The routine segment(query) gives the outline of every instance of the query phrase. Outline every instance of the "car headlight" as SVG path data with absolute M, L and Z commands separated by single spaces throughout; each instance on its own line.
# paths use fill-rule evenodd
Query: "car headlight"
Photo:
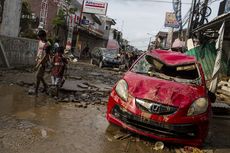
M 122 100 L 127 101 L 128 101 L 128 85 L 126 81 L 122 79 L 123 80 L 121 80 L 118 82 L 116 87 L 115 90 L 118 95 Z
M 205 98 L 200 98 L 195 101 L 193 103 L 190 107 L 188 111 L 187 116 L 192 116 L 201 114 L 206 112 L 208 108 L 208 100 Z

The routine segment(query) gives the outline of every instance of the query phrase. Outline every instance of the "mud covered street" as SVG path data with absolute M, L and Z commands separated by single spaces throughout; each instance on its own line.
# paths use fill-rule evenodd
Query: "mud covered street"
M 79 62 L 75 65 L 71 65 L 68 70 L 68 76 L 64 85 L 61 91 L 61 99 L 55 100 L 49 95 L 39 93 L 38 97 L 29 94 L 33 88 L 34 76 L 30 69 L 18 70 L 6 70 L 2 69 L 0 72 L 0 153 L 74 153 L 129 153 L 149 153 L 158 152 L 181 153 L 184 151 L 182 146 L 170 144 L 166 144 L 163 150 L 156 151 L 154 145 L 156 141 L 148 138 L 142 137 L 110 124 L 106 121 L 106 105 L 109 93 L 115 82 L 121 77 L 122 73 L 115 70 L 101 69 L 86 63 Z M 218 117 L 214 116 L 212 120 L 208 138 L 202 149 L 196 151 L 211 153 L 226 153 L 230 152 L 230 119 L 227 117 Z M 48 74 L 45 80 L 50 81 L 50 77 Z

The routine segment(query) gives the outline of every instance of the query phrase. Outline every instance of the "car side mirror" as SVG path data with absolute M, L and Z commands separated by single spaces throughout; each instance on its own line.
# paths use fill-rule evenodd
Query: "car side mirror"
M 216 101 L 216 97 L 215 93 L 214 93 L 210 91 L 208 91 L 208 97 L 212 104 L 213 103 Z

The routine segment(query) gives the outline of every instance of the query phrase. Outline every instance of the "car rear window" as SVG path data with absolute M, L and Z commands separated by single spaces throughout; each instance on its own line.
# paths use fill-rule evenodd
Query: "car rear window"
M 184 82 L 193 83 L 195 79 L 195 81 L 199 80 L 200 82 L 200 78 L 199 71 L 195 63 L 182 65 L 176 66 L 167 65 L 160 61 L 149 55 L 145 55 L 135 64 L 131 70 L 133 72 L 156 77 L 168 80 L 172 80 L 180 82 Z

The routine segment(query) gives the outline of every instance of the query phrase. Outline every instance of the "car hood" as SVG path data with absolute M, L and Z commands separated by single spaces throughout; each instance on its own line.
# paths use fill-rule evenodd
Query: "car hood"
M 163 104 L 178 107 L 186 107 L 187 105 L 191 105 L 192 102 L 197 99 L 201 97 L 205 96 L 205 88 L 204 86 L 200 86 L 188 84 L 181 83 L 165 80 L 159 79 L 154 77 L 146 76 L 141 74 L 137 74 L 132 72 L 127 72 L 124 77 L 124 78 L 127 82 L 128 83 L 129 93 L 136 98 L 149 100 Z

